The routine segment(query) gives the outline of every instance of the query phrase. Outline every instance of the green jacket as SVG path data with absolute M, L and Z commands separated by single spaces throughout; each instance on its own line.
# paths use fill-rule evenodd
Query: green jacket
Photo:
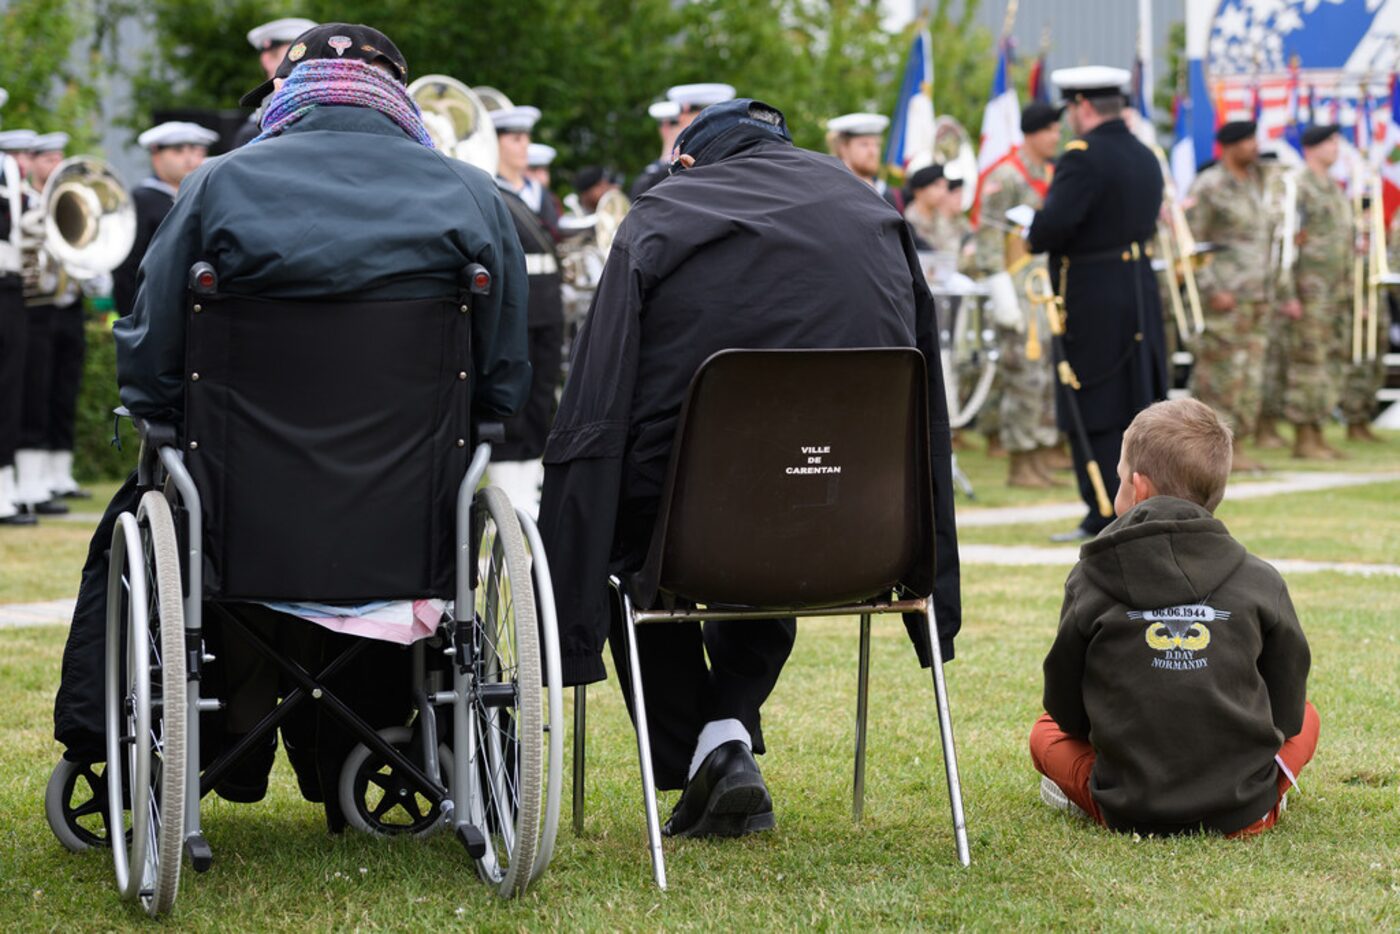
M 1090 789 L 1111 827 L 1145 833 L 1171 833 L 1203 828 L 1229 834 L 1258 820 L 1272 808 L 1277 796 L 1275 754 L 1302 727 L 1310 652 L 1283 580 L 1273 567 L 1248 553 L 1208 511 L 1188 501 L 1158 495 L 1136 506 L 1081 549 L 1081 559 L 1068 577 L 1058 634 L 1044 664 L 1044 708 L 1066 733 L 1087 738 L 1097 752 Z

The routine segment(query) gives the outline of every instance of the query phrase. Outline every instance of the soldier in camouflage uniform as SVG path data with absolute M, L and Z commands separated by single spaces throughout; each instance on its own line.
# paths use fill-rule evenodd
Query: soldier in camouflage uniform
M 1267 337 L 1267 319 L 1276 298 L 1269 266 L 1275 223 L 1266 206 L 1264 178 L 1259 165 L 1254 122 L 1236 121 L 1224 124 L 1216 134 L 1222 147 L 1221 160 L 1197 175 L 1189 196 L 1188 221 L 1196 240 L 1212 242 L 1221 248 L 1197 274 L 1207 329 L 1198 339 L 1190 387 L 1193 394 L 1214 409 L 1234 432 L 1234 470 L 1259 470 L 1264 466 L 1244 453 L 1242 439 L 1252 434 L 1260 411 Z M 1293 309 L 1292 281 L 1279 283 L 1281 308 Z
M 1341 412 L 1347 427 L 1347 440 L 1379 443 L 1382 439 L 1371 431 L 1370 424 L 1375 408 L 1377 391 L 1385 384 L 1384 356 L 1389 348 L 1390 313 L 1387 289 L 1381 288 L 1378 306 L 1378 337 L 1376 359 L 1353 363 L 1352 311 L 1350 305 L 1338 320 L 1335 376 L 1339 391 Z M 1400 212 L 1396 213 L 1388 234 L 1388 262 L 1391 270 L 1400 269 Z
M 1282 316 L 1279 329 L 1282 378 L 1279 413 L 1295 427 L 1294 457 L 1312 459 L 1339 459 L 1345 456 L 1325 443 L 1321 429 L 1337 404 L 1338 392 L 1329 358 L 1335 355 L 1335 323 L 1350 319 L 1355 233 L 1351 202 L 1328 173 L 1340 154 L 1337 126 L 1313 126 L 1303 133 L 1305 166 L 1296 172 L 1298 229 L 1296 259 L 1291 273 L 1300 305 L 1300 316 L 1294 320 Z
M 1040 210 L 1053 172 L 1050 162 L 1059 144 L 1059 109 L 1036 101 L 1022 110 L 1021 123 L 1024 141 L 1020 148 L 987 175 L 980 193 L 981 224 L 976 235 L 976 265 L 983 276 L 1010 273 L 1020 313 L 1015 325 L 998 321 L 996 330 L 1000 354 L 997 377 L 1002 383 L 995 421 L 1001 445 L 1010 455 L 1008 486 L 1042 488 L 1058 484 L 1051 471 L 1058 435 L 1055 413 L 1053 370 L 1049 328 L 1042 307 L 1032 305 L 1025 295 L 1025 283 L 1034 269 L 1045 267 L 1045 255 L 1031 257 L 1018 233 L 1007 230 L 1006 211 L 1023 204 Z M 1031 360 L 1028 352 L 1033 336 L 1040 355 Z

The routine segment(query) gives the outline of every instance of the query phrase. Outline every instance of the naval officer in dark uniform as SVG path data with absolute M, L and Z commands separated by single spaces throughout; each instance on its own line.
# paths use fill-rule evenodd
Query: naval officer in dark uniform
M 1064 95 L 1067 118 L 1078 136 L 1065 146 L 1043 207 L 1036 215 L 1027 236 L 1031 253 L 1048 253 L 1051 278 L 1066 307 L 1065 355 L 1080 384 L 1078 391 L 1060 385 L 1057 409 L 1062 430 L 1074 431 L 1068 406 L 1077 401 L 1093 456 L 1101 470 L 1110 503 L 1116 494 L 1118 462 L 1123 432 L 1137 412 L 1167 395 L 1165 344 L 1158 294 L 1147 249 L 1153 241 L 1164 188 L 1161 169 L 1153 153 L 1134 137 L 1122 118 L 1130 72 L 1122 69 L 1088 66 L 1054 71 L 1051 78 Z M 1100 515 L 1086 468 L 1087 455 L 1072 434 L 1076 472 L 1088 513 L 1076 530 L 1053 537 L 1059 542 L 1093 538 L 1113 517 Z
M 131 314 L 136 291 L 137 270 L 156 231 L 173 206 L 180 183 L 204 162 L 210 145 L 218 140 L 218 134 L 198 124 L 179 121 L 163 123 L 140 134 L 138 144 L 150 152 L 152 174 L 132 188 L 132 199 L 136 216 L 137 230 L 133 246 L 125 261 L 113 273 L 113 297 L 119 316 Z

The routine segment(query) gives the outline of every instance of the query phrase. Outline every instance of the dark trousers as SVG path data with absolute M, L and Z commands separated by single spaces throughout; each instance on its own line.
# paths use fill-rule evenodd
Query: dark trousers
M 0 283 L 0 467 L 13 465 L 15 451 L 20 445 L 25 364 L 28 340 L 28 314 L 24 306 L 18 277 L 5 277 Z
M 46 449 L 48 440 L 53 366 L 53 305 L 37 305 L 27 307 L 25 314 L 28 319 L 28 343 L 25 356 L 22 394 L 21 423 L 19 447 L 23 449 Z
M 52 366 L 49 399 L 49 415 L 46 448 L 52 451 L 72 451 L 75 445 L 75 427 L 78 398 L 82 380 L 86 350 L 85 317 L 81 301 L 54 309 L 51 321 L 52 337 Z
M 1088 433 L 1088 440 L 1100 469 L 1110 507 L 1110 514 L 1107 518 L 1100 514 L 1097 500 L 1087 469 L 1085 455 L 1076 437 L 1071 436 L 1071 447 L 1079 490 L 1082 499 L 1089 511 L 1080 525 L 1086 531 L 1096 535 L 1113 520 L 1112 507 L 1119 485 L 1117 470 L 1124 428 L 1116 428 L 1105 431 Z
M 530 325 L 528 329 L 529 350 L 528 355 L 533 370 L 530 391 L 523 407 L 517 415 L 505 421 L 505 441 L 495 446 L 492 455 L 493 460 L 506 461 L 530 460 L 541 457 L 556 408 L 556 392 L 561 376 L 564 325 L 562 319 L 540 326 Z
M 755 754 L 764 752 L 759 710 L 773 689 L 795 642 L 796 624 L 794 619 L 725 622 L 649 624 L 638 627 L 638 648 L 649 723 L 654 773 L 660 789 L 683 788 L 699 734 L 706 722 L 733 718 L 739 720 L 751 734 Z M 629 669 L 624 638 L 626 625 L 615 605 L 609 643 L 630 713 L 632 706 Z

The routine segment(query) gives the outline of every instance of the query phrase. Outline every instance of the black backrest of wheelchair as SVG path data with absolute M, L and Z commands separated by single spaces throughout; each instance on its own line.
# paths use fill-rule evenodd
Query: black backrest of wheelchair
M 642 607 L 653 606 L 659 591 L 708 605 L 820 607 L 885 596 L 910 570 L 934 533 L 928 442 L 927 378 L 922 353 L 912 348 L 814 350 L 732 350 L 714 354 L 699 368 L 686 394 L 648 560 L 629 590 Z
M 407 301 L 281 301 L 231 295 L 193 296 L 187 336 L 184 456 L 204 502 L 206 596 L 212 599 L 352 601 L 452 595 L 455 496 L 471 455 L 469 379 L 459 377 L 470 370 L 470 321 L 459 296 Z

